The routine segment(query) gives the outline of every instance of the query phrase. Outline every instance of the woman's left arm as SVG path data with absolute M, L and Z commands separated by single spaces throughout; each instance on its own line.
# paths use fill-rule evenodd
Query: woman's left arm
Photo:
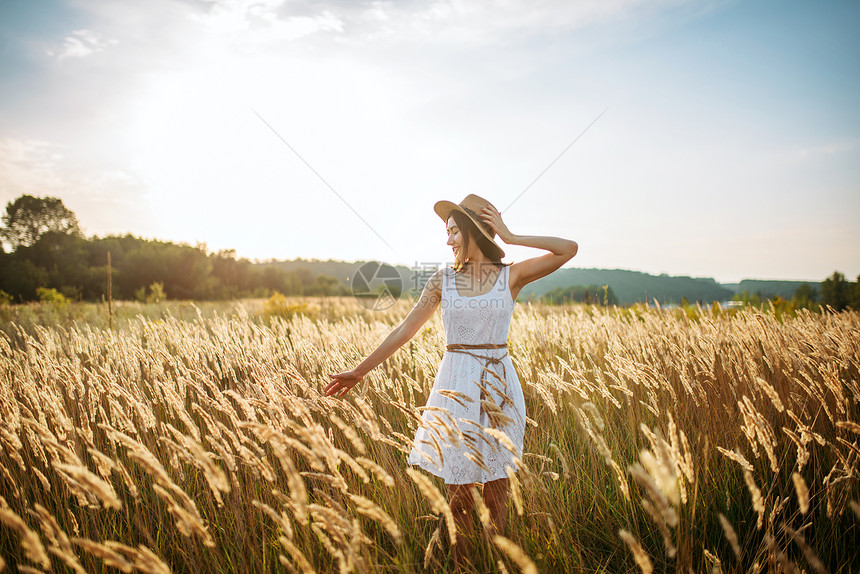
M 517 294 L 521 288 L 527 284 L 543 277 L 558 269 L 578 253 L 578 244 L 574 241 L 556 237 L 516 235 L 511 232 L 503 221 L 500 212 L 494 207 L 483 208 L 481 216 L 494 230 L 503 242 L 510 245 L 518 245 L 546 250 L 551 252 L 545 255 L 528 259 L 511 265 L 510 274 L 510 282 L 512 291 Z

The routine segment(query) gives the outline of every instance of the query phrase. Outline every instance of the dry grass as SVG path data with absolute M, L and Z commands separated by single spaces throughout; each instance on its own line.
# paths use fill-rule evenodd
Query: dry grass
M 259 301 L 178 319 L 168 311 L 157 319 L 129 318 L 115 332 L 76 320 L 55 326 L 3 324 L 0 337 L 0 564 L 23 570 L 157 572 L 415 572 L 445 567 L 453 523 L 440 480 L 405 468 L 405 458 L 445 344 L 438 316 L 344 401 L 321 396 L 327 373 L 348 368 L 371 349 L 409 309 L 405 301 L 386 313 L 367 312 L 348 299 L 310 304 L 286 317 L 259 317 Z M 752 310 L 728 313 L 706 310 L 694 315 L 641 308 L 536 307 L 520 305 L 514 317 L 509 348 L 524 385 L 529 416 L 524 457 L 514 479 L 508 531 L 494 538 L 475 532 L 477 571 L 837 571 L 857 571 L 860 436 L 860 316 L 854 313 L 777 316 Z

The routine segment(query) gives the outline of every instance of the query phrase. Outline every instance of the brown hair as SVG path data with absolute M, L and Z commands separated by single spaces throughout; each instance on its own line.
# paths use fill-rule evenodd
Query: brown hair
M 471 241 L 475 240 L 482 253 L 493 263 L 499 267 L 504 266 L 500 258 L 493 256 L 497 254 L 497 249 L 490 240 L 485 237 L 478 229 L 475 223 L 465 214 L 457 210 L 452 210 L 447 217 L 452 217 L 463 235 L 463 246 L 461 253 L 467 251 Z M 455 264 L 455 270 L 458 271 L 462 269 L 462 262 Z

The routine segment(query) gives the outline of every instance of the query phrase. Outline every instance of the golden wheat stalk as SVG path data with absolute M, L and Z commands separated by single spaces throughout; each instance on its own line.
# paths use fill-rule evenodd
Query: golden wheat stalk
M 357 495 L 350 495 L 350 499 L 356 504 L 356 511 L 373 520 L 378 521 L 394 540 L 399 544 L 402 540 L 402 534 L 397 524 L 391 517 L 372 501 L 364 497 Z
M 449 505 L 443 496 L 427 477 L 412 468 L 407 468 L 406 472 L 416 485 L 429 503 L 432 510 L 440 514 L 445 518 L 449 536 L 449 540 L 452 545 L 456 543 L 457 530 L 453 515 Z
M 497 535 L 493 537 L 493 541 L 520 569 L 525 574 L 538 574 L 538 570 L 535 564 L 528 555 L 524 552 L 520 546 L 504 536 Z
M 758 516 L 757 524 L 757 528 L 761 529 L 763 523 L 765 508 L 764 500 L 760 490 L 756 484 L 751 472 L 745 469 L 744 473 L 744 477 L 753 503 L 753 507 Z
M 29 528 L 25 520 L 13 511 L 4 498 L 0 495 L 0 521 L 11 529 L 18 531 L 20 538 L 20 544 L 26 555 L 29 560 L 45 569 L 50 568 L 50 560 L 40 539 L 37 533 Z
M 641 570 L 643 574 L 651 574 L 653 571 L 653 566 L 649 557 L 633 534 L 626 530 L 622 529 L 618 533 L 619 537 L 626 543 L 633 555 L 635 561 Z
M 801 549 L 807 562 L 817 574 L 827 574 L 827 570 L 822 562 L 815 554 L 812 549 L 808 544 L 802 533 L 795 530 L 786 524 L 782 524 L 781 527 L 794 541 Z
M 641 499 L 641 504 L 648 514 L 658 527 L 660 532 L 663 537 L 664 547 L 669 558 L 675 558 L 677 550 L 673 542 L 671 532 L 668 525 L 665 520 L 662 513 L 656 509 L 654 505 L 646 499 Z
M 795 472 L 791 474 L 797 496 L 798 504 L 802 514 L 806 514 L 809 509 L 809 491 L 806 483 L 802 476 L 799 473 Z
M 737 534 L 728 519 L 720 512 L 718 515 L 721 526 L 728 541 L 737 559 L 740 560 L 742 556 L 742 552 L 739 543 Z
M 315 570 L 300 549 L 285 537 L 279 537 L 279 543 L 283 546 L 290 556 L 298 565 L 301 570 L 304 574 L 315 574 Z
M 101 543 L 88 539 L 78 538 L 74 538 L 72 542 L 94 556 L 101 559 L 105 566 L 115 568 L 125 573 L 132 573 L 135 565 L 130 562 L 120 553 L 106 543 Z

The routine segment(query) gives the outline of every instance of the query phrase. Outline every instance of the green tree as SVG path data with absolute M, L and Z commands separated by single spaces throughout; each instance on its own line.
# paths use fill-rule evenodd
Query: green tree
M 811 308 L 818 300 L 818 290 L 813 287 L 808 283 L 803 283 L 797 287 L 792 298 L 792 303 L 798 308 Z
M 146 297 L 146 303 L 158 303 L 167 299 L 167 297 L 164 291 L 163 284 L 160 282 L 155 282 L 150 285 L 149 289 L 149 293 Z
M 844 275 L 836 270 L 832 276 L 824 280 L 821 287 L 822 295 L 822 303 L 831 307 L 837 311 L 843 310 L 848 306 L 849 290 L 850 283 L 846 282 Z
M 15 257 L 14 255 L 6 254 L 0 260 L 0 288 L 11 295 L 18 301 L 28 301 L 36 298 L 36 289 L 47 284 L 49 280 L 49 274 L 45 269 L 34 264 L 28 259 Z
M 19 247 L 33 245 L 44 235 L 49 232 L 54 232 L 78 236 L 82 235 L 78 221 L 74 213 L 65 206 L 60 198 L 52 197 L 36 197 L 28 195 L 24 195 L 7 204 L 5 213 L 2 218 L 3 227 L 0 231 L 0 239 L 11 246 L 14 251 Z
M 852 286 L 851 293 L 849 300 L 849 306 L 856 311 L 860 311 L 860 275 L 858 275 L 857 280 Z
M 742 290 L 740 293 L 736 294 L 733 298 L 734 301 L 740 301 L 745 305 L 749 305 L 755 307 L 761 307 L 762 301 L 762 297 L 760 292 L 751 293 L 746 290 Z
M 607 285 L 589 285 L 585 286 L 579 285 L 571 285 L 573 286 L 557 287 L 544 294 L 540 299 L 550 304 L 582 303 L 602 305 L 617 305 L 617 299 L 611 287 Z

